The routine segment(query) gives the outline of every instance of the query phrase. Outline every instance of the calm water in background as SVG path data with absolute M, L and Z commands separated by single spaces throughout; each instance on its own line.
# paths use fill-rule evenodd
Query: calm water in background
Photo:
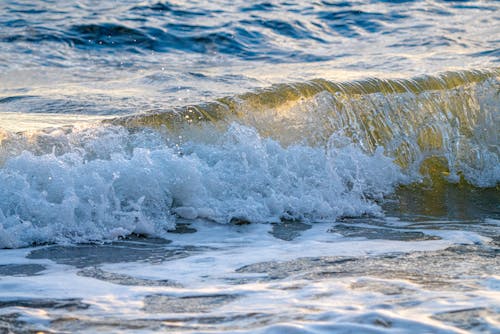
M 0 305 L 0 328 L 6 332 L 199 332 L 330 333 L 365 332 L 494 333 L 500 325 L 499 313 L 500 157 L 499 141 L 500 117 L 500 1 L 246 1 L 5 1 L 0 2 L 0 248 Z

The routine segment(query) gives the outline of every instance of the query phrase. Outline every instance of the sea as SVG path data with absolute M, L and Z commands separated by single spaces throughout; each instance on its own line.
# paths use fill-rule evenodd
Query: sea
M 190 0 L 0 0 L 0 333 L 500 333 L 500 1 L 394 0 Z

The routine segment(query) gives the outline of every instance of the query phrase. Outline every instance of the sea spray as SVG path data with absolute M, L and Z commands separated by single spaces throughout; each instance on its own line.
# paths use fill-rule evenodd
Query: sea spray
M 220 99 L 214 102 L 177 108 L 157 113 L 135 115 L 115 118 L 111 122 L 132 128 L 141 127 L 165 128 L 172 133 L 180 134 L 185 138 L 191 138 L 197 126 L 211 126 L 215 129 L 224 129 L 234 121 L 255 128 L 261 136 L 273 138 L 284 145 L 301 144 L 312 146 L 326 146 L 333 134 L 341 133 L 367 153 L 371 154 L 380 147 L 402 167 L 414 175 L 431 173 L 446 176 L 449 182 L 465 181 L 480 187 L 494 187 L 500 180 L 499 166 L 498 131 L 500 127 L 500 103 L 498 69 L 487 71 L 466 71 L 446 72 L 433 76 L 429 75 L 406 79 L 370 79 L 348 82 L 336 82 L 320 79 L 300 83 L 275 85 L 258 91 Z
M 138 140 L 140 132 L 133 134 L 122 128 L 109 127 L 109 136 L 93 138 L 92 133 L 107 134 L 104 129 L 87 129 L 67 134 L 66 143 L 75 142 L 75 138 L 86 138 L 79 146 L 69 146 L 68 152 L 36 154 L 26 151 L 7 160 L 0 172 L 0 201 L 3 247 L 18 247 L 35 243 L 58 242 L 82 242 L 106 240 L 133 233 L 164 237 L 167 230 L 173 228 L 178 217 L 189 219 L 201 218 L 223 223 L 236 219 L 262 223 L 277 222 L 281 220 L 332 221 L 342 216 L 381 215 L 381 210 L 375 201 L 392 191 L 395 186 L 407 180 L 398 166 L 379 149 L 369 155 L 347 139 L 344 146 L 313 147 L 305 145 L 293 145 L 285 147 L 273 139 L 261 137 L 255 129 L 233 123 L 215 143 L 187 141 L 181 144 L 159 146 L 161 135 L 151 141 Z M 150 131 L 145 137 L 153 136 Z

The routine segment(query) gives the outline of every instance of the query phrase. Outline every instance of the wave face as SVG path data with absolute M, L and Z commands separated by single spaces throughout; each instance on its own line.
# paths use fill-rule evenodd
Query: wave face
M 0 160 L 3 166 L 0 170 L 0 247 L 18 247 L 38 243 L 86 242 L 111 239 L 132 233 L 163 236 L 180 220 L 204 219 L 222 223 L 243 223 L 248 222 L 277 223 L 284 220 L 333 221 L 341 217 L 377 216 L 383 214 L 380 203 L 399 186 L 412 183 L 433 188 L 462 180 L 478 187 L 497 187 L 500 180 L 498 138 L 500 97 L 497 71 L 464 71 L 404 80 L 373 79 L 340 83 L 323 80 L 273 86 L 267 89 L 221 99 L 214 102 L 157 113 L 121 117 L 90 125 L 49 128 L 32 132 L 0 132 Z
M 393 80 L 371 79 L 360 81 L 337 83 L 320 79 L 302 83 L 278 85 L 257 92 L 221 99 L 214 103 L 179 108 L 170 112 L 119 118 L 113 122 L 129 126 L 166 126 L 171 130 L 183 128 L 185 123 L 200 122 L 225 123 L 235 121 L 254 127 L 264 136 L 273 138 L 286 145 L 301 143 L 312 145 L 343 146 L 336 138 L 347 138 L 347 143 L 355 143 L 368 155 L 383 147 L 386 155 L 394 159 L 399 166 L 412 172 L 435 173 L 446 173 L 448 181 L 457 182 L 462 176 L 468 182 L 480 187 L 493 187 L 499 182 L 500 172 L 498 139 L 500 124 L 499 70 L 449 72 L 436 76 L 424 76 L 406 80 Z

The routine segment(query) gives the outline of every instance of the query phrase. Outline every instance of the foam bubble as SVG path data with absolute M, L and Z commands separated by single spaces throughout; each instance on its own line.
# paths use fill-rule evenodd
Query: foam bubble
M 262 138 L 255 129 L 233 123 L 226 132 L 213 142 L 194 141 L 169 144 L 160 134 L 147 130 L 137 133 L 114 127 L 75 131 L 61 136 L 67 145 L 61 152 L 38 146 L 38 154 L 28 151 L 8 158 L 0 172 L 0 247 L 19 247 L 35 243 L 56 242 L 81 242 L 111 239 L 132 233 L 162 236 L 173 227 L 178 217 L 185 219 L 202 218 L 226 224 L 235 218 L 260 223 L 277 222 L 281 219 L 298 219 L 309 221 L 334 220 L 340 216 L 381 215 L 381 208 L 373 201 L 391 192 L 397 184 L 406 180 L 400 169 L 379 149 L 373 154 L 367 154 L 353 144 L 346 143 L 343 147 L 314 147 L 303 145 L 284 147 L 275 140 Z

